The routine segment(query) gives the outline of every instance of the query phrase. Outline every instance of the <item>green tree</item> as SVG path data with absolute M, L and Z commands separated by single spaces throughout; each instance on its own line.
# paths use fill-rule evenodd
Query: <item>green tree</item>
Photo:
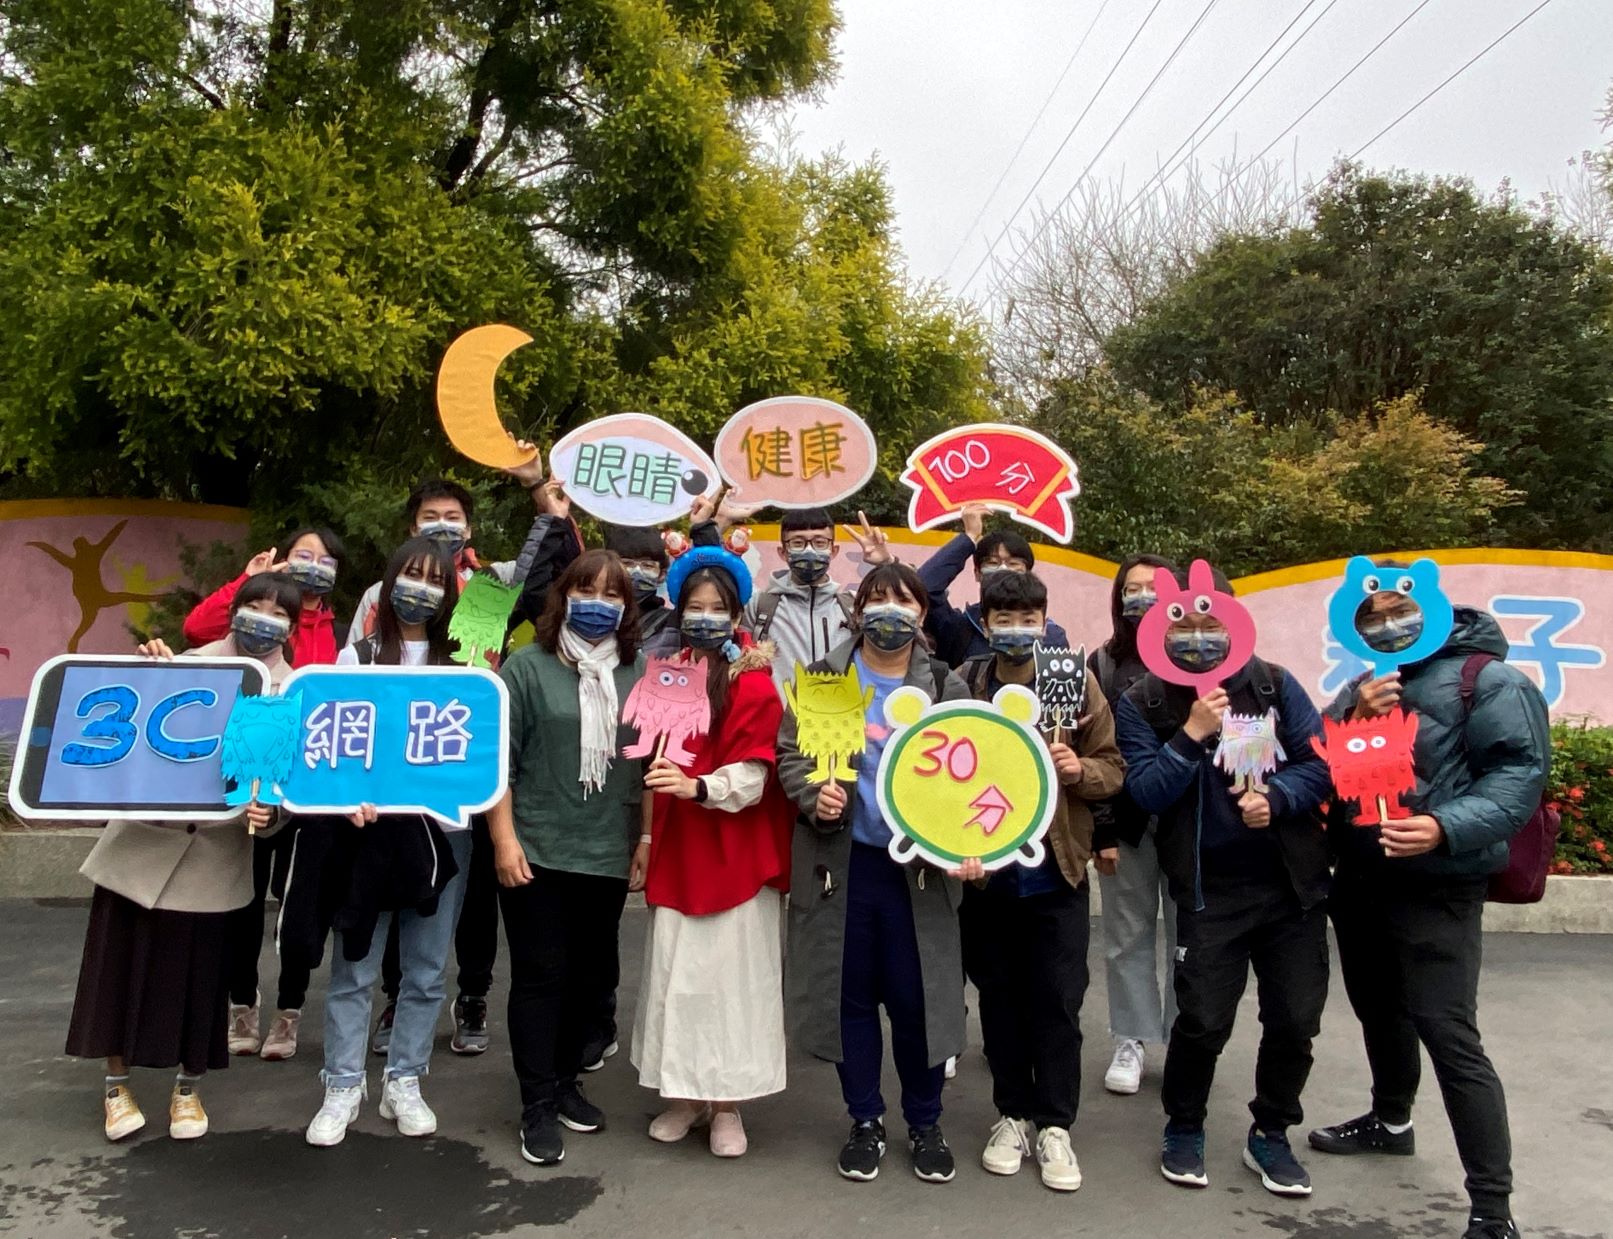
M 1110 335 L 1106 352 L 1118 378 L 1164 403 L 1189 408 L 1199 386 L 1236 392 L 1258 418 L 1271 426 L 1321 426 L 1333 411 L 1359 411 L 1415 392 L 1431 418 L 1483 445 L 1476 464 L 1522 493 L 1524 501 L 1501 511 L 1496 535 L 1519 544 L 1613 547 L 1606 515 L 1613 505 L 1613 262 L 1593 246 L 1504 197 L 1482 201 L 1465 182 L 1397 175 L 1377 176 L 1345 164 L 1315 193 L 1309 224 L 1273 235 L 1229 237 L 1212 248 L 1133 322 Z

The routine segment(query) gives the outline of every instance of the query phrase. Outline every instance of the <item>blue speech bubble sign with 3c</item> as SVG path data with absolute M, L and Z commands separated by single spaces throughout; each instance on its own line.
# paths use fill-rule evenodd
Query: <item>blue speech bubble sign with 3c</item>
M 1344 579 L 1329 601 L 1328 612 L 1333 638 L 1339 647 L 1371 666 L 1373 677 L 1380 677 L 1403 666 L 1427 658 L 1444 646 L 1454 625 L 1454 608 L 1441 586 L 1438 563 L 1428 558 L 1416 560 L 1408 568 L 1379 567 L 1363 555 L 1348 560 Z M 1379 650 L 1368 643 L 1357 629 L 1357 616 L 1362 603 L 1379 592 L 1397 592 L 1411 599 L 1421 610 L 1423 628 L 1415 640 L 1403 649 L 1392 651 Z
M 508 775 L 509 704 L 506 688 L 499 676 L 480 668 L 371 666 L 355 667 L 311 666 L 294 671 L 282 688 L 282 696 L 301 696 L 301 738 L 283 794 L 284 805 L 293 812 L 349 813 L 368 802 L 384 813 L 425 812 L 450 824 L 463 824 L 469 814 L 489 809 L 502 795 Z

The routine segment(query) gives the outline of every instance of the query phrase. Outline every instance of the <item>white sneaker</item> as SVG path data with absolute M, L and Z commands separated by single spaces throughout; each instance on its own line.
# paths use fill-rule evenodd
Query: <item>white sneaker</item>
M 332 1147 L 343 1142 L 348 1126 L 359 1116 L 362 1102 L 367 1095 L 366 1082 L 341 1088 L 327 1086 L 322 1105 L 307 1129 L 306 1142 L 317 1147 Z
M 421 1096 L 419 1076 L 407 1076 L 390 1079 L 385 1082 L 379 1112 L 382 1119 L 395 1120 L 400 1134 L 411 1137 L 422 1137 L 434 1134 L 437 1129 L 437 1117 Z
M 1018 1172 L 1023 1161 L 1032 1155 L 1033 1126 L 1027 1121 L 1003 1116 L 995 1124 L 982 1154 L 982 1166 L 989 1172 L 1001 1175 L 1012 1175 Z
M 1136 1039 L 1117 1039 L 1114 1055 L 1104 1079 L 1106 1089 L 1113 1094 L 1132 1095 L 1139 1091 L 1144 1065 L 1144 1044 Z
M 948 1080 L 955 1079 L 957 1072 L 957 1060 L 956 1056 L 947 1058 L 944 1069 L 944 1078 Z
M 1049 1127 L 1041 1130 L 1036 1137 L 1036 1157 L 1040 1167 L 1041 1178 L 1044 1185 L 1056 1191 L 1073 1192 L 1081 1187 L 1083 1180 L 1078 1162 L 1071 1146 L 1069 1132 L 1063 1128 Z
M 250 1006 L 230 1004 L 229 1011 L 228 1051 L 232 1055 L 256 1055 L 260 1046 L 260 1006 L 255 1002 Z

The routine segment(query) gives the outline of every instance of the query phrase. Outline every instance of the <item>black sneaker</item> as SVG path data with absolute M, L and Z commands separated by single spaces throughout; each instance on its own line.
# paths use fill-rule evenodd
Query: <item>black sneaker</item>
M 922 1128 L 909 1128 L 909 1143 L 914 1173 L 921 1180 L 940 1183 L 949 1182 L 955 1177 L 955 1163 L 953 1155 L 938 1125 Z
M 1468 1226 L 1464 1233 L 1463 1239 L 1521 1239 L 1521 1233 L 1512 1218 L 1488 1218 L 1474 1215 L 1469 1218 Z
M 1263 1132 L 1256 1126 L 1251 1126 L 1243 1156 L 1245 1165 L 1260 1176 L 1265 1189 L 1274 1194 L 1285 1196 L 1309 1196 L 1312 1191 L 1310 1177 L 1295 1156 L 1285 1132 Z
M 1408 1156 L 1415 1154 L 1415 1135 L 1411 1127 L 1400 1133 L 1390 1132 L 1375 1113 L 1369 1113 L 1340 1124 L 1311 1131 L 1308 1138 L 1311 1148 L 1330 1154 L 1351 1155 L 1369 1153 Z
M 1208 1187 L 1208 1180 L 1204 1158 L 1205 1137 L 1203 1127 L 1191 1128 L 1173 1122 L 1167 1124 L 1164 1133 L 1161 1158 L 1161 1173 L 1167 1180 L 1180 1185 L 1197 1188 Z
M 383 1056 L 388 1054 L 391 1040 L 396 1007 L 395 1002 L 389 1001 L 378 1020 L 371 1038 L 370 1048 L 374 1055 Z
M 849 1136 L 839 1155 L 837 1167 L 842 1177 L 858 1181 L 870 1181 L 877 1177 L 880 1162 L 886 1150 L 886 1136 L 882 1121 L 876 1119 L 853 1123 Z
M 597 1040 L 591 1043 L 585 1048 L 582 1060 L 583 1064 L 582 1070 L 589 1073 L 597 1072 L 603 1068 L 607 1060 L 619 1052 L 619 1044 L 613 1035 L 609 1040 Z
M 567 1128 L 578 1133 L 593 1133 L 603 1129 L 606 1122 L 605 1114 L 600 1108 L 589 1102 L 576 1082 L 562 1083 L 557 1087 L 556 1102 L 559 1120 Z
M 453 1009 L 455 1030 L 450 1046 L 453 1053 L 464 1055 L 477 1055 L 486 1051 L 490 1043 L 487 1025 L 487 1003 L 484 997 L 461 996 L 456 999 Z
M 522 1157 L 528 1162 L 538 1165 L 557 1165 L 563 1161 L 565 1154 L 564 1140 L 559 1118 L 553 1103 L 529 1106 L 523 1114 L 520 1140 Z

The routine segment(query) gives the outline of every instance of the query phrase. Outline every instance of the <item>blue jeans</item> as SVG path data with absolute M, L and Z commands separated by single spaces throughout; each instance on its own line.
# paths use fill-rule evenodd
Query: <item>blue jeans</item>
M 446 969 L 464 894 L 471 847 L 470 831 L 451 831 L 444 834 L 459 871 L 442 892 L 434 915 L 422 916 L 410 909 L 380 913 L 367 957 L 356 962 L 345 959 L 341 932 L 334 933 L 331 977 L 325 1004 L 324 1068 L 320 1078 L 327 1087 L 353 1087 L 365 1081 L 372 993 L 381 971 L 391 919 L 396 916 L 399 923 L 399 948 L 402 976 L 384 1079 L 427 1075 L 438 1020 L 446 991 Z

